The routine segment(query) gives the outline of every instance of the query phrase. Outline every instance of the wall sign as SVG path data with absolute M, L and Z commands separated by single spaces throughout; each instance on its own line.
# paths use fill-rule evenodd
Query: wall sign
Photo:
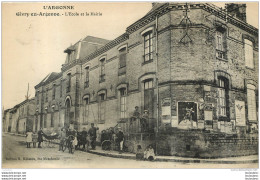
M 179 123 L 184 120 L 188 120 L 191 121 L 189 120 L 197 121 L 197 104 L 194 102 L 178 102 L 178 117 Z
M 235 106 L 236 122 L 236 126 L 246 126 L 246 122 L 245 111 L 245 102 L 243 101 L 235 100 Z

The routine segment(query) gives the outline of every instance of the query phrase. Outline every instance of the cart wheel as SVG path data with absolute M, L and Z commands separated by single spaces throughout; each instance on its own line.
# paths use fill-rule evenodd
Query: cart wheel
M 124 144 L 125 151 L 133 153 L 134 151 L 134 147 L 133 143 L 129 141 L 125 141 Z

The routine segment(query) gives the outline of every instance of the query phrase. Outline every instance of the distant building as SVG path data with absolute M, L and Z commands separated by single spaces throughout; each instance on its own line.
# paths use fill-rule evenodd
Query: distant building
M 26 100 L 16 105 L 12 108 L 4 111 L 3 118 L 3 124 L 4 132 L 8 132 L 24 134 L 28 131 L 33 131 L 33 124 L 35 112 L 35 105 L 34 98 L 28 100 Z

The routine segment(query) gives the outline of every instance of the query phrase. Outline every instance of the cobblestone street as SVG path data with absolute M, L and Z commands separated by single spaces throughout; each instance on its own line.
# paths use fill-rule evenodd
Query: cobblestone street
M 69 154 L 67 150 L 63 152 L 58 151 L 58 147 L 56 144 L 53 148 L 48 147 L 38 148 L 26 148 L 25 137 L 18 136 L 7 134 L 3 134 L 2 138 L 3 142 L 2 166 L 4 168 L 232 168 L 244 168 L 251 167 L 249 168 L 257 167 L 257 163 L 253 164 L 219 164 L 217 165 L 211 164 L 195 163 L 197 164 L 189 163 L 160 162 L 137 161 L 135 160 L 106 157 L 85 152 L 81 151 L 77 151 L 73 154 Z

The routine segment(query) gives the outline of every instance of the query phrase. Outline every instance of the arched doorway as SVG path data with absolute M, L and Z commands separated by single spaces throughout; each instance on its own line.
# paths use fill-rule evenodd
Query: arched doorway
M 64 127 L 67 128 L 69 127 L 70 123 L 70 108 L 71 106 L 70 99 L 68 98 L 65 103 L 65 118 Z

